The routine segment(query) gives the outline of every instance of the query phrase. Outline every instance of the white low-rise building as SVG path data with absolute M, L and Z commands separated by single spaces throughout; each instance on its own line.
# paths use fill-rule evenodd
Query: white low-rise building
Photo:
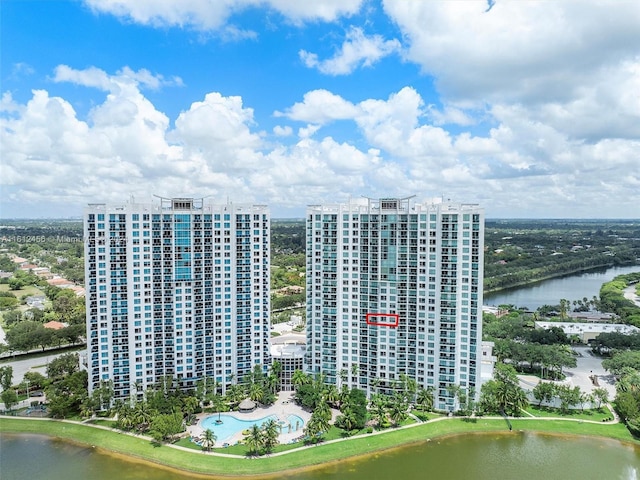
M 640 331 L 637 327 L 630 325 L 606 323 L 562 322 L 538 321 L 534 323 L 536 328 L 547 329 L 554 327 L 558 327 L 562 329 L 566 335 L 577 335 L 583 343 L 587 343 L 595 338 L 602 333 L 611 333 L 616 332 L 624 334 L 631 334 Z

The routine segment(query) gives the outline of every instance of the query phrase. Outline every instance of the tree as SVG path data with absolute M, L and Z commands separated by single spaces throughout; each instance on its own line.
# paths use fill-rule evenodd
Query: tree
M 217 439 L 216 435 L 214 433 L 211 429 L 206 429 L 203 433 L 201 447 L 203 450 L 210 451 L 214 446 Z
M 175 435 L 183 431 L 183 415 L 180 411 L 176 411 L 171 414 L 161 414 L 154 417 L 151 424 L 150 433 L 154 440 L 160 443 L 167 440 L 171 441 Z
M 95 389 L 92 393 L 92 397 L 94 408 L 98 410 L 106 410 L 110 408 L 114 395 L 113 380 L 101 380 L 98 388 Z
M 329 429 L 329 425 L 325 418 L 318 414 L 314 411 L 310 419 L 304 429 L 305 434 L 311 442 L 315 443 L 322 440 L 323 436 Z
M 579 403 L 581 395 L 580 387 L 577 386 L 572 388 L 566 385 L 561 385 L 563 386 L 559 386 L 557 391 L 560 402 L 560 408 L 562 412 L 567 413 L 570 407 Z
M 389 426 L 387 419 L 386 401 L 381 394 L 376 394 L 372 396 L 371 401 L 370 412 L 373 418 L 376 422 L 379 428 L 384 428 Z
M 273 419 L 269 419 L 263 426 L 263 446 L 266 452 L 270 453 L 273 449 L 279 443 L 278 439 L 279 435 L 279 426 Z
M 5 409 L 10 411 L 14 405 L 18 404 L 18 397 L 16 391 L 10 388 L 4 390 L 0 396 L 5 407 Z
M 592 394 L 593 392 L 594 399 L 597 403 L 597 408 L 599 411 L 602 405 L 602 404 L 606 404 L 609 401 L 608 392 L 605 388 L 600 387 L 593 390 Z
M 615 408 L 622 420 L 626 422 L 631 419 L 637 418 L 640 414 L 640 408 L 638 404 L 639 403 L 635 396 L 630 392 L 619 392 L 616 397 L 614 404 Z
M 302 385 L 306 384 L 311 383 L 311 379 L 309 375 L 306 374 L 301 370 L 298 369 L 293 372 L 292 377 L 292 382 L 293 384 L 296 388 Z
M 45 376 L 38 372 L 30 371 L 24 374 L 24 381 L 29 383 L 30 388 L 33 390 L 41 389 L 45 387 L 46 380 Z
M 427 389 L 421 388 L 417 391 L 416 403 L 420 408 L 421 410 L 426 411 L 432 411 L 434 403 L 433 391 L 434 389 L 431 385 Z
M 255 424 L 254 424 L 245 435 L 245 443 L 249 449 L 248 452 L 251 455 L 258 455 L 260 451 L 263 447 L 263 433 L 261 429 Z
M 264 397 L 264 391 L 262 385 L 258 383 L 252 383 L 249 388 L 249 398 L 254 401 L 256 402 L 260 402 Z
M 390 403 L 390 407 L 389 416 L 396 426 L 398 426 L 406 419 L 407 415 L 407 410 L 408 406 L 405 397 L 400 394 L 396 393 L 391 399 Z
M 74 353 L 67 353 L 56 358 L 50 361 L 46 368 L 48 379 L 54 380 L 76 372 L 79 368 L 79 364 L 78 355 Z
M 503 364 L 498 364 L 495 366 L 494 379 L 484 383 L 481 389 L 480 406 L 481 411 L 488 412 L 503 413 L 510 416 L 519 416 L 522 409 L 528 405 L 528 401 L 525 392 L 519 387 L 517 376 L 515 370 L 512 366 Z
M 82 405 L 87 399 L 87 371 L 75 371 L 60 377 L 56 377 L 47 388 L 47 395 L 48 407 L 50 414 L 53 418 L 64 418 L 79 414 Z
M 548 382 L 539 382 L 533 389 L 532 393 L 535 399 L 539 401 L 538 407 L 540 407 L 543 401 L 549 403 L 554 397 L 556 393 L 556 388 L 555 384 Z
M 625 367 L 629 367 L 635 370 L 640 370 L 640 351 L 625 350 L 623 351 L 615 351 L 611 358 L 603 360 L 602 365 L 605 369 L 616 375 L 620 375 Z
M 340 397 L 339 393 L 335 385 L 329 384 L 331 385 L 327 385 L 324 391 L 324 398 L 326 402 L 334 406 L 338 404 Z
M 11 310 L 4 313 L 3 314 L 3 318 L 6 325 L 9 326 L 19 323 L 23 318 L 23 314 L 18 310 Z
M 8 365 L 9 366 L 0 367 L 0 387 L 2 387 L 2 390 L 7 390 L 11 387 L 12 383 L 13 374 L 13 370 L 12 366 Z
M 360 429 L 364 427 L 367 419 L 367 401 L 365 392 L 356 388 L 350 390 L 345 402 L 345 406 L 348 406 L 351 410 L 354 416 L 354 428 Z
M 354 430 L 356 423 L 355 415 L 354 414 L 350 407 L 346 406 L 342 411 L 342 414 L 337 417 L 335 424 L 339 427 L 345 430 L 350 431 Z
M 346 381 L 348 377 L 348 373 L 347 369 L 343 368 L 339 371 L 338 375 L 339 379 L 340 377 L 341 385 Z
M 15 351 L 28 351 L 40 345 L 44 348 L 47 344 L 47 340 L 51 341 L 52 331 L 45 329 L 41 323 L 32 321 L 21 321 L 15 325 L 12 329 L 7 332 L 6 336 L 6 340 L 11 349 Z

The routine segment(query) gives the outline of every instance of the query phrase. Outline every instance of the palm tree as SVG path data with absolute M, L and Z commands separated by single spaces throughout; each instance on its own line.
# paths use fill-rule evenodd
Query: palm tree
M 324 400 L 329 403 L 335 406 L 339 400 L 340 396 L 338 391 L 335 385 L 329 385 L 325 388 L 324 395 Z
M 245 436 L 245 442 L 249 450 L 248 451 L 249 454 L 258 454 L 263 447 L 263 433 L 261 429 L 255 424 L 254 424 L 249 431 Z
M 342 386 L 342 384 L 346 381 L 348 377 L 348 373 L 347 369 L 343 368 L 339 371 L 339 373 L 338 375 L 341 381 L 340 385 Z
M 148 429 L 150 425 L 152 420 L 157 412 L 149 408 L 147 402 L 141 402 L 137 403 L 133 413 L 133 423 L 138 431 L 142 432 Z
M 382 395 L 378 394 L 374 394 L 371 399 L 371 405 L 370 405 L 372 417 L 376 422 L 379 428 L 383 428 L 386 422 L 387 417 L 386 402 Z
M 380 378 L 378 377 L 374 377 L 376 378 L 372 379 L 371 386 L 376 389 L 376 393 L 380 393 L 380 386 L 382 382 Z
M 357 377 L 356 379 L 359 369 L 359 368 L 358 364 L 352 364 L 351 366 L 352 382 L 355 383 L 357 382 Z
M 94 413 L 94 406 L 92 401 L 90 398 L 86 398 L 82 403 L 80 413 L 81 417 L 86 418 L 90 418 Z
M 461 391 L 461 387 L 459 385 L 453 384 L 449 384 L 447 387 L 447 391 L 450 397 L 454 398 L 454 403 L 457 398 L 459 401 L 459 396 Z M 460 409 L 460 401 L 458 404 L 458 409 Z
M 249 398 L 254 401 L 256 402 L 260 402 L 264 397 L 264 391 L 262 385 L 258 383 L 252 383 L 249 388 Z
M 406 419 L 407 415 L 407 405 L 403 396 L 399 394 L 395 394 L 391 399 L 390 410 L 390 417 L 393 422 L 397 426 Z
M 304 430 L 305 434 L 311 441 L 316 442 L 322 439 L 323 434 L 328 431 L 330 427 L 328 422 L 314 411 Z
M 279 378 L 282 371 L 282 363 L 276 360 L 272 362 L 271 367 L 271 374 L 275 375 L 277 379 L 278 378 Z
M 434 387 L 430 386 L 426 389 L 420 388 L 417 394 L 416 400 L 416 404 L 420 406 L 423 411 L 432 411 L 433 407 L 434 401 L 433 393 Z
M 296 370 L 295 370 L 292 376 L 292 382 L 295 387 L 297 387 L 301 385 L 310 383 L 311 382 L 311 378 L 301 370 L 300 369 Z
M 323 419 L 328 424 L 331 418 L 331 410 L 326 400 L 326 399 L 320 401 L 316 407 L 313 413 L 317 415 Z
M 278 390 L 279 382 L 279 376 L 273 373 L 269 374 L 265 381 L 266 386 L 271 393 L 276 394 Z
M 211 429 L 206 429 L 203 434 L 202 440 L 201 447 L 203 450 L 210 451 L 213 446 L 214 446 L 217 439 L 217 437 Z
M 279 433 L 279 426 L 273 419 L 269 419 L 263 426 L 263 445 L 266 451 L 267 452 L 271 452 L 274 447 L 279 443 L 278 439 Z
M 245 396 L 244 389 L 239 385 L 234 384 L 229 386 L 226 392 L 227 401 L 232 405 L 237 405 Z

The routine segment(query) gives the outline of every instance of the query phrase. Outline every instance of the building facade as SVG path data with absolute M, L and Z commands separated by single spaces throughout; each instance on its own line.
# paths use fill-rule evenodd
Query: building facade
M 280 362 L 280 382 L 279 387 L 281 391 L 294 391 L 295 387 L 293 381 L 294 372 L 297 370 L 304 370 L 304 359 L 306 350 L 306 346 L 297 342 L 277 343 L 278 338 L 272 339 L 271 354 L 273 362 Z
M 306 369 L 309 373 L 325 373 L 327 382 L 361 388 L 369 394 L 377 392 L 392 392 L 405 377 L 412 378 L 423 388 L 433 387 L 435 407 L 446 411 L 455 407 L 455 399 L 451 385 L 459 385 L 465 392 L 478 395 L 480 385 L 480 358 L 481 354 L 484 211 L 476 205 L 448 203 L 418 204 L 411 198 L 389 198 L 334 205 L 309 206 L 306 217 L 307 339 Z
M 192 198 L 159 199 L 156 203 L 143 204 L 131 203 L 119 205 L 90 204 L 84 213 L 87 338 L 87 365 L 90 392 L 99 387 L 102 381 L 112 381 L 116 400 L 141 395 L 144 390 L 170 376 L 184 388 L 191 388 L 205 376 L 216 379 L 223 389 L 260 365 L 266 369 L 269 363 L 270 309 L 270 219 L 267 207 L 258 205 L 215 204 Z

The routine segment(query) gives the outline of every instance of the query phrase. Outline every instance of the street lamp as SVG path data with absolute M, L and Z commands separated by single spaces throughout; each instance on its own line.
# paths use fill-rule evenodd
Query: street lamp
M 31 398 L 30 397 L 29 392 L 29 380 L 25 379 L 25 380 L 27 387 L 27 399 Z

